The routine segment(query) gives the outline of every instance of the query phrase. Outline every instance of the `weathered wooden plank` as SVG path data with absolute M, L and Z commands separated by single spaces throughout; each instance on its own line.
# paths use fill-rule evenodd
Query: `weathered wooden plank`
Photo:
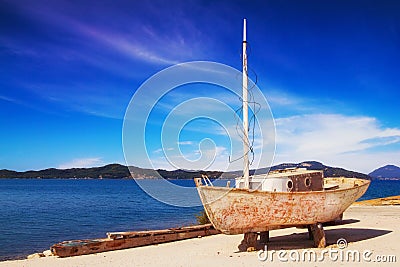
M 172 229 L 151 231 L 129 232 L 112 233 L 108 234 L 108 238 L 88 240 L 82 240 L 66 241 L 53 245 L 51 248 L 53 255 L 61 257 L 66 257 L 82 255 L 102 252 L 114 250 L 124 249 L 156 244 L 175 241 L 192 238 L 217 234 L 220 232 L 213 228 L 211 224 L 197 226 L 180 228 L 176 229 Z
M 131 238 L 133 237 L 155 235 L 160 235 L 177 233 L 188 232 L 198 230 L 202 230 L 213 229 L 213 226 L 210 224 L 207 224 L 203 225 L 198 225 L 185 227 L 166 229 L 161 230 L 139 231 L 117 232 L 115 232 L 107 233 L 107 237 L 111 239 Z

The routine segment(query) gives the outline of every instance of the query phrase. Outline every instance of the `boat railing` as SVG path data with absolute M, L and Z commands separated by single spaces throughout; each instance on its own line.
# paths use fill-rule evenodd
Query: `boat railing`
M 204 185 L 206 186 L 210 186 L 212 187 L 213 185 L 211 181 L 208 177 L 207 175 L 202 174 L 202 177 L 200 178 L 194 178 L 194 179 L 196 186 L 196 187 L 203 186 L 203 182 L 204 180 Z
M 205 186 L 213 186 L 212 182 L 211 181 L 207 175 L 202 174 L 202 179 L 204 182 Z

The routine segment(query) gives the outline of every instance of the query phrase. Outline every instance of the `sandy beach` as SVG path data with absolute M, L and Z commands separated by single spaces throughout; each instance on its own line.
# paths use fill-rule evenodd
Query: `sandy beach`
M 149 246 L 67 258 L 49 257 L 21 260 L 0 262 L 0 266 L 128 266 L 266 266 L 272 264 L 279 266 L 303 265 L 310 265 L 316 266 L 337 264 L 342 265 L 368 265 L 373 266 L 382 265 L 382 261 L 386 261 L 385 266 L 396 266 L 396 262 L 400 262 L 400 245 L 398 241 L 400 230 L 400 206 L 381 206 L 353 205 L 345 212 L 342 225 L 326 226 L 325 230 L 328 246 L 324 249 L 314 249 L 312 241 L 308 240 L 308 234 L 306 229 L 291 228 L 271 231 L 267 254 L 258 252 L 239 252 L 237 247 L 242 239 L 243 235 L 217 235 Z M 340 249 L 336 241 L 342 237 L 349 243 L 346 248 Z M 308 254 L 316 252 L 316 258 L 308 262 Z M 360 261 L 352 255 L 353 251 L 360 254 Z M 259 257 L 265 260 L 261 261 Z M 265 261 L 266 254 L 268 257 Z

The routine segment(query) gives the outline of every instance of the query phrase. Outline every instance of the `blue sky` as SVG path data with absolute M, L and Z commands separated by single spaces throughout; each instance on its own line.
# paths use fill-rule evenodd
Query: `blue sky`
M 268 100 L 276 121 L 276 153 L 274 163 L 318 160 L 326 164 L 366 172 L 386 164 L 400 165 L 400 118 L 399 114 L 400 80 L 400 3 L 396 1 L 339 1 L 129 1 L 38 1 L 2 0 L 0 4 L 0 124 L 0 168 L 18 170 L 97 166 L 113 162 L 124 163 L 121 134 L 125 109 L 138 87 L 147 79 L 156 73 L 175 64 L 195 60 L 216 61 L 241 70 L 241 52 L 242 18 L 248 19 L 249 67 L 256 72 L 258 85 Z M 182 135 L 182 151 L 188 157 L 197 153 L 199 139 L 206 138 L 204 134 L 191 136 L 186 133 Z M 218 157 L 213 169 L 221 168 L 229 155 L 227 147 L 211 134 L 208 138 L 215 138 Z M 158 163 L 156 137 L 149 141 L 154 161 Z M 201 129 L 203 121 L 191 124 L 192 129 Z M 185 97 L 197 97 L 192 89 Z M 168 168 L 163 162 L 157 166 Z

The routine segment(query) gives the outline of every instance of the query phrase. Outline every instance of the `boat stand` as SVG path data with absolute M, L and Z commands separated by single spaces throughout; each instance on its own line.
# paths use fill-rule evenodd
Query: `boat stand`
M 240 245 L 238 247 L 239 251 L 244 252 L 251 252 L 256 250 L 257 244 L 258 233 L 256 232 L 253 232 L 249 233 L 245 233 L 244 236 L 243 240 L 242 240 Z
M 269 243 L 269 231 L 268 231 L 257 233 L 258 232 L 245 233 L 243 239 L 238 247 L 239 251 L 243 252 L 247 251 L 248 252 L 255 251 L 257 247 L 257 239 L 259 234 L 260 238 L 259 243 L 263 245 Z M 317 223 L 315 224 L 307 225 L 309 237 L 309 239 L 314 241 L 314 246 L 317 248 L 326 248 L 326 242 L 325 233 L 323 227 L 321 223 Z
M 321 223 L 316 223 L 318 224 L 307 225 L 309 235 L 309 239 L 314 241 L 314 246 L 318 248 L 325 248 L 326 246 L 326 242 L 325 233 L 323 227 Z
M 269 231 L 264 231 L 266 232 L 260 232 L 260 243 L 264 245 L 268 243 L 269 241 Z

